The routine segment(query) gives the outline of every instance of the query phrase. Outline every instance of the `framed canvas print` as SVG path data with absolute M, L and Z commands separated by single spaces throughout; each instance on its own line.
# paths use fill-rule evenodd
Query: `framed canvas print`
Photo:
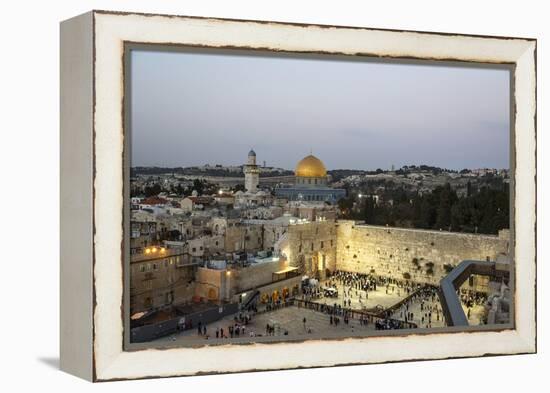
M 176 16 L 93 11 L 61 23 L 61 369 L 89 380 L 98 381 L 482 356 L 536 352 L 536 39 L 497 37 Z

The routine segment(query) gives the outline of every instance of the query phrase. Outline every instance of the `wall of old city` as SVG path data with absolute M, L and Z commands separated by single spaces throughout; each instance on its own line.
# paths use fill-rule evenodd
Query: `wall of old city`
M 248 252 L 258 251 L 262 250 L 263 235 L 262 231 L 263 229 L 261 225 L 234 225 L 226 228 L 225 233 L 225 252 L 230 253 L 246 250 Z
M 336 266 L 336 248 L 337 244 L 336 235 L 337 235 L 335 223 L 332 219 L 325 221 L 317 221 L 293 225 L 288 226 L 288 243 L 287 248 L 283 250 L 288 259 L 291 266 L 299 267 L 303 273 L 314 277 L 318 276 L 324 279 L 325 269 L 335 270 Z
M 196 271 L 195 291 L 194 295 L 202 300 L 218 301 L 225 298 L 227 293 L 226 284 L 225 270 L 219 270 L 200 267 Z
M 262 286 L 271 283 L 273 279 L 273 273 L 283 270 L 286 265 L 285 260 L 282 258 L 272 262 L 264 262 L 251 265 L 240 269 L 232 270 L 232 277 L 233 281 L 232 292 L 237 293 Z
M 259 299 L 271 298 L 274 300 L 272 295 L 276 292 L 280 298 L 286 289 L 291 296 L 295 291 L 297 292 L 301 285 L 301 276 L 294 276 L 294 277 L 268 284 L 261 287 L 257 288 L 260 292 Z M 237 302 L 239 301 L 239 292 L 236 292 L 233 297 L 232 301 Z M 247 297 L 248 296 L 252 295 L 252 291 L 246 293 Z M 246 297 L 242 298 L 243 303 L 246 301 Z
M 403 279 L 405 273 L 410 274 L 411 280 L 419 282 L 438 283 L 447 273 L 445 265 L 455 266 L 463 260 L 469 259 L 478 260 L 496 260 L 499 255 L 508 255 L 510 234 L 508 230 L 503 230 L 498 236 L 456 233 L 436 231 L 384 227 L 365 225 L 356 225 L 351 221 L 339 221 L 337 225 L 337 236 L 336 267 L 340 270 L 368 273 L 372 270 L 377 274 Z M 427 274 L 431 266 L 434 274 Z

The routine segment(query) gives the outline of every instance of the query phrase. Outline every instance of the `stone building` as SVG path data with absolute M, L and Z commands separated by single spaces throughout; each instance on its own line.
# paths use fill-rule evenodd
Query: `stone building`
M 263 227 L 260 225 L 247 224 L 240 222 L 230 223 L 225 230 L 225 253 L 248 252 L 255 252 L 263 250 Z
M 245 175 L 245 189 L 247 193 L 256 193 L 258 190 L 260 169 L 256 163 L 256 154 L 253 149 L 248 154 L 248 158 L 243 170 Z
M 183 247 L 148 246 L 142 249 L 142 253 L 134 253 L 131 258 L 130 265 L 130 315 L 140 312 L 160 308 L 174 304 L 185 303 L 191 300 L 195 291 L 194 283 L 195 279 L 196 265 L 190 262 L 189 255 Z
M 255 296 L 262 301 L 266 301 L 270 298 L 275 301 L 281 297 L 297 293 L 301 280 L 301 273 L 294 267 L 289 266 L 285 258 L 276 256 L 261 258 L 256 258 L 253 263 L 245 266 L 241 265 L 224 266 L 220 268 L 210 267 L 198 267 L 197 272 L 197 284 L 195 288 L 195 298 L 214 303 L 228 302 L 233 303 L 242 303 L 247 301 L 251 296 Z

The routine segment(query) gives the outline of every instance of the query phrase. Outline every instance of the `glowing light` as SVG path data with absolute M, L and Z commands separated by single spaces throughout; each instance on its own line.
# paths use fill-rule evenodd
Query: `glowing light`
M 148 254 L 152 251 L 148 248 L 145 249 L 145 254 Z
M 230 276 L 231 274 L 231 272 L 230 271 L 226 271 L 226 276 Z
M 163 246 L 160 250 L 161 253 L 165 253 L 166 251 L 166 250 Z
M 153 247 L 151 251 L 154 253 L 157 252 L 157 248 L 155 247 Z

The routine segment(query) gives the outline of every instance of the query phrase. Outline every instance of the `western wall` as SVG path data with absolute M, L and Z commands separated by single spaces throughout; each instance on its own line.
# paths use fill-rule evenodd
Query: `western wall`
M 338 221 L 336 225 L 336 269 L 341 270 L 365 273 L 371 272 L 380 275 L 389 276 L 400 280 L 407 279 L 417 282 L 436 284 L 456 265 L 466 259 L 495 261 L 499 257 L 508 255 L 510 236 L 509 230 L 502 230 L 498 235 L 481 235 L 429 230 L 410 229 L 364 225 L 358 225 L 352 221 Z M 486 285 L 487 280 L 480 277 L 475 277 L 472 286 L 478 287 Z

